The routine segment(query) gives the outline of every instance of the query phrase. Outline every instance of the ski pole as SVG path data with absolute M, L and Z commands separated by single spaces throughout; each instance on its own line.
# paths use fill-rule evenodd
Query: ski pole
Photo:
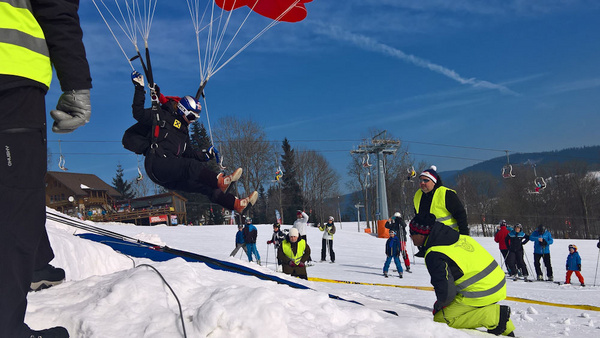
M 266 256 L 265 267 L 269 268 L 268 267 L 268 262 L 269 248 L 269 244 L 267 244 L 267 254 Z
M 596 286 L 596 280 L 598 272 L 598 263 L 600 260 L 600 248 L 598 251 L 598 255 L 596 269 L 594 281 L 594 286 Z

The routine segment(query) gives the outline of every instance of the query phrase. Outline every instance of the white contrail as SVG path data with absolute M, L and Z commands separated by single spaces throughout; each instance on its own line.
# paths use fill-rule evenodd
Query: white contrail
M 386 45 L 366 36 L 343 31 L 338 27 L 321 24 L 317 31 L 334 39 L 339 40 L 346 41 L 364 49 L 385 54 L 441 74 L 462 84 L 469 85 L 473 87 L 498 90 L 503 93 L 519 96 L 519 94 L 502 85 L 492 83 L 487 81 L 479 80 L 475 78 L 464 78 L 455 71 L 413 55 L 407 54 L 400 50 Z

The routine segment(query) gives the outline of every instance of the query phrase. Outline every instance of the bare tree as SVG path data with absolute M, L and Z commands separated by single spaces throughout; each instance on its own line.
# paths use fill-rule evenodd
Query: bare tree
M 267 140 L 266 134 L 261 126 L 249 119 L 244 120 L 237 117 L 230 116 L 221 118 L 213 132 L 220 153 L 224 160 L 224 165 L 232 169 L 240 167 L 243 169 L 243 174 L 240 180 L 245 194 L 258 190 L 260 186 L 268 182 L 273 177 L 273 158 L 276 157 L 273 145 Z
M 296 151 L 296 170 L 299 184 L 301 188 L 303 199 L 305 203 L 304 210 L 313 210 L 314 217 L 312 218 L 317 222 L 321 222 L 326 218 L 325 213 L 334 214 L 335 209 L 335 205 L 326 205 L 326 200 L 332 201 L 334 197 L 339 195 L 338 182 L 339 184 L 339 176 L 322 155 L 313 150 Z

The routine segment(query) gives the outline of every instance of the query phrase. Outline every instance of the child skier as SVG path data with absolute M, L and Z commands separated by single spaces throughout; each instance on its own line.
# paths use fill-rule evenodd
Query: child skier
M 267 241 L 267 245 L 273 244 L 274 246 L 275 255 L 277 255 L 277 252 L 281 244 L 285 238 L 285 234 L 280 230 L 280 224 L 276 221 L 273 225 L 273 232 L 271 240 Z M 277 258 L 277 264 L 281 266 L 281 263 Z
M 238 226 L 238 231 L 236 234 L 236 238 L 235 242 L 236 246 L 234 250 L 231 252 L 230 256 L 232 256 L 232 257 L 236 255 L 240 248 L 242 248 L 246 254 L 247 256 L 247 250 L 244 239 L 243 229 L 244 225 L 240 224 Z
M 386 242 L 385 249 L 386 255 L 387 257 L 383 269 L 383 273 L 384 277 L 388 278 L 388 271 L 392 258 L 396 266 L 399 274 L 399 278 L 403 278 L 403 271 L 402 266 L 399 259 L 400 249 L 400 242 L 396 235 L 396 231 L 392 230 L 388 232 L 390 236 Z
M 570 284 L 571 275 L 574 271 L 581 284 L 581 286 L 585 286 L 583 277 L 581 273 L 581 259 L 579 254 L 577 251 L 577 246 L 571 243 L 568 247 L 570 253 L 569 254 L 566 261 L 566 279 L 565 284 Z

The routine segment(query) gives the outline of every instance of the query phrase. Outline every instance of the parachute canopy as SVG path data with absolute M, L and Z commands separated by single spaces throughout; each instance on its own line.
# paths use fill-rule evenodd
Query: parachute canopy
M 221 8 L 227 11 L 234 10 L 244 6 L 248 7 L 253 11 L 263 16 L 277 21 L 292 22 L 297 22 L 305 19 L 307 15 L 307 11 L 304 4 L 313 1 L 311 0 L 215 0 L 215 3 Z

